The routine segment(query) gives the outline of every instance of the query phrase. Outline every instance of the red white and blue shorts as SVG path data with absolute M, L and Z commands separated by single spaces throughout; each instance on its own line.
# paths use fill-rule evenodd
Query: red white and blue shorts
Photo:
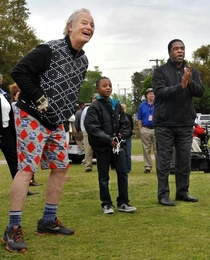
M 18 165 L 18 169 L 35 173 L 38 169 L 39 164 L 41 164 L 41 169 L 68 169 L 70 165 L 69 163 L 68 154 L 67 148 L 66 135 L 63 124 L 61 124 L 55 129 L 57 130 L 52 131 L 45 127 L 36 119 L 20 109 L 15 109 L 15 123 L 17 134 L 17 145 Z

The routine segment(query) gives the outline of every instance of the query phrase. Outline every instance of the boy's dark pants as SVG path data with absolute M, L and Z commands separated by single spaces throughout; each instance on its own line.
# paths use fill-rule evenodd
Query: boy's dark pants
M 117 206 L 119 206 L 123 203 L 127 203 L 129 202 L 128 195 L 128 176 L 126 172 L 126 168 L 125 155 L 124 150 L 120 151 L 119 154 L 115 153 L 116 154 L 113 154 L 112 149 L 108 149 L 102 152 L 100 151 L 96 151 L 96 155 L 98 172 L 99 187 L 100 193 L 100 199 L 102 202 L 101 206 L 108 205 L 112 205 L 112 202 L 111 197 L 109 191 L 109 171 L 111 163 L 111 161 L 117 173 L 118 193 L 117 202 Z

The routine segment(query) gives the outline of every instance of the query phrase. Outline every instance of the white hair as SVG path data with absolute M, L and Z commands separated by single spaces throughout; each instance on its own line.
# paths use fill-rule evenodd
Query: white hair
M 64 36 L 70 35 L 69 34 L 69 29 L 68 31 L 69 24 L 73 23 L 74 22 L 75 22 L 77 14 L 81 12 L 85 12 L 86 13 L 91 14 L 89 10 L 84 8 L 80 8 L 82 9 L 75 10 L 68 19 L 66 23 L 66 25 L 63 31 Z

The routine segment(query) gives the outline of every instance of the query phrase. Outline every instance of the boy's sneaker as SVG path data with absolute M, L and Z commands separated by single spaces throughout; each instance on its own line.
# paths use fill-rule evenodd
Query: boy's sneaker
M 119 206 L 118 207 L 118 211 L 130 213 L 128 212 L 132 212 L 136 210 L 136 207 L 134 207 L 128 204 L 128 203 L 124 203 Z
M 111 205 L 105 205 L 103 208 L 104 215 L 105 214 L 113 214 L 114 212 L 114 211 Z
M 56 217 L 55 220 L 51 221 L 47 223 L 43 223 L 42 220 L 39 220 L 38 223 L 37 230 L 36 234 L 39 235 L 46 235 L 50 234 L 59 235 L 72 235 L 76 232 L 74 230 L 67 228 L 64 226 L 62 224 Z
M 6 244 L 6 249 L 11 252 L 16 252 L 23 253 L 27 251 L 27 248 L 25 243 L 23 239 L 23 232 L 21 227 L 19 225 L 18 228 L 14 229 L 15 228 L 9 229 L 7 228 L 4 233 L 4 235 L 2 238 L 3 243 Z

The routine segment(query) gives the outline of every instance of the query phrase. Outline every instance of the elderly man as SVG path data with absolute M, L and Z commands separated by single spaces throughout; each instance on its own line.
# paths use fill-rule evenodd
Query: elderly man
M 88 67 L 88 60 L 82 48 L 92 38 L 94 31 L 94 21 L 88 9 L 81 9 L 74 12 L 67 21 L 64 31 L 65 38 L 47 42 L 39 46 L 33 50 L 21 60 L 18 63 L 14 68 L 11 75 L 14 80 L 19 86 L 21 90 L 15 115 L 15 119 L 17 134 L 19 171 L 16 175 L 11 187 L 10 200 L 10 220 L 3 237 L 3 240 L 6 244 L 6 249 L 12 252 L 25 252 L 27 247 L 23 239 L 23 232 L 21 226 L 21 215 L 32 174 L 38 170 L 39 163 L 41 163 L 42 169 L 51 169 L 47 185 L 46 192 L 45 206 L 42 218 L 38 221 L 37 230 L 38 235 L 52 234 L 57 235 L 73 235 L 75 231 L 64 226 L 61 223 L 56 217 L 58 206 L 62 192 L 69 163 L 67 148 L 66 135 L 63 123 L 73 114 L 79 91 Z

